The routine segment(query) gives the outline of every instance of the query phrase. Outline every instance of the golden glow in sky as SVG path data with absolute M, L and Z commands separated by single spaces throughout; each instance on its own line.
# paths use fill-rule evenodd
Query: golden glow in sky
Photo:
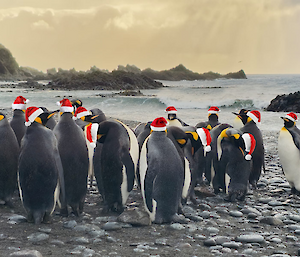
M 141 69 L 150 68 L 157 70 L 163 70 L 172 68 L 180 64 L 193 71 L 200 73 L 210 71 L 222 73 L 234 72 L 244 68 L 245 74 L 270 73 L 300 73 L 300 0 L 169 0 L 165 1 L 157 0 L 50 0 L 11 0 L 0 2 L 0 43 L 10 50 L 20 66 L 27 66 L 45 71 L 49 68 L 57 68 L 83 70 L 87 70 L 94 65 L 101 69 L 114 70 L 119 65 L 135 65 Z

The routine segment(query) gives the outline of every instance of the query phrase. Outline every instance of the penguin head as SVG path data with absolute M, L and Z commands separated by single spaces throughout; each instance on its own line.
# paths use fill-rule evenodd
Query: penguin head
M 237 119 L 238 117 L 242 122 L 244 126 L 247 122 L 248 120 L 248 118 L 247 114 L 249 110 L 243 109 L 242 109 L 238 112 L 240 113 L 237 113 L 233 112 L 233 114 L 237 115 Z
M 88 121 L 91 117 L 92 116 L 90 111 L 89 111 L 85 108 L 81 106 L 79 106 L 76 110 L 74 114 L 73 119 L 76 120 L 80 119 L 84 121 Z
M 260 124 L 261 120 L 261 116 L 260 112 L 256 110 L 254 110 L 247 112 L 246 116 L 247 115 L 248 116 L 247 123 L 252 121 L 256 124 Z
M 220 109 L 216 106 L 211 106 L 208 110 L 208 118 L 211 119 L 217 119 L 218 121 L 218 114 L 220 111 Z
M 292 112 L 289 113 L 285 115 L 287 116 L 281 117 L 284 121 L 284 127 L 289 128 L 290 128 L 296 125 L 296 123 L 298 119 L 296 114 Z
M 81 106 L 82 106 L 82 101 L 79 99 L 72 99 L 71 102 L 72 106 L 76 109 Z
M 166 132 L 167 128 L 168 123 L 169 124 L 167 120 L 163 117 L 159 117 L 159 118 L 154 119 L 151 124 L 150 126 L 152 131 L 161 132 Z
M 166 108 L 166 112 L 168 113 L 168 118 L 169 120 L 173 120 L 176 119 L 177 111 L 175 107 L 174 106 L 170 106 Z
M 41 124 L 45 126 L 48 121 L 52 116 L 58 112 L 60 111 L 58 110 L 51 112 L 49 112 L 45 107 L 46 111 L 45 111 L 41 108 L 36 107 L 32 106 L 33 107 L 28 107 L 25 112 L 25 125 L 28 126 L 35 122 Z

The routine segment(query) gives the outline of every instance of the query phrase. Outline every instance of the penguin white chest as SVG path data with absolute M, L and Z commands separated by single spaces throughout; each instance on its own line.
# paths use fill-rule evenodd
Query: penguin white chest
M 278 152 L 281 164 L 285 175 L 287 180 L 290 184 L 291 186 L 297 188 L 295 189 L 300 190 L 300 152 L 299 150 L 294 143 L 292 135 L 290 133 L 287 129 L 283 128 L 282 128 L 279 135 L 278 142 Z

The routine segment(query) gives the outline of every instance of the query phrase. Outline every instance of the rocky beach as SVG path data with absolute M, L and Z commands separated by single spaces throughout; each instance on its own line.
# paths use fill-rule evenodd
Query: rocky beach
M 244 202 L 224 202 L 224 195 L 213 195 L 210 188 L 197 187 L 197 206 L 188 201 L 183 210 L 186 220 L 185 224 L 176 223 L 159 225 L 155 224 L 149 225 L 149 219 L 143 208 L 143 203 L 139 189 L 135 188 L 131 193 L 127 202 L 127 208 L 120 216 L 112 214 L 103 214 L 101 197 L 98 192 L 95 181 L 93 181 L 86 198 L 83 215 L 79 218 L 72 216 L 66 218 L 59 216 L 57 209 L 53 214 L 51 224 L 35 225 L 26 221 L 26 215 L 21 203 L 17 190 L 13 199 L 14 209 L 0 204 L 0 256 L 125 256 L 298 256 L 300 249 L 299 237 L 300 233 L 300 198 L 290 194 L 290 188 L 284 177 L 280 164 L 277 152 L 277 142 L 278 132 L 263 132 L 266 155 L 266 171 L 261 177 L 256 190 L 249 190 Z M 138 122 L 124 120 L 133 129 Z M 9 118 L 12 110 L 2 110 Z

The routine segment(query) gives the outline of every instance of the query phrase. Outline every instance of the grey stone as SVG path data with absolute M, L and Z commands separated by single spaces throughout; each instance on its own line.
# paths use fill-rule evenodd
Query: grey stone
M 89 242 L 88 238 L 84 237 L 76 237 L 72 239 L 72 241 L 80 244 L 88 244 Z
M 124 225 L 118 222 L 107 222 L 102 226 L 102 230 L 103 229 L 107 231 L 114 230 L 118 230 L 122 228 L 123 226 Z
M 217 245 L 214 239 L 213 238 L 209 238 L 209 239 L 204 240 L 204 245 L 207 246 L 216 246 Z
M 39 251 L 35 250 L 21 250 L 23 251 L 14 252 L 9 255 L 11 257 L 43 257 L 41 253 Z
M 292 214 L 288 215 L 288 218 L 294 221 L 299 222 L 300 222 L 300 215 L 297 215 Z
M 8 223 L 11 224 L 18 224 L 24 222 L 28 221 L 27 220 L 24 216 L 20 215 L 12 214 L 14 215 L 9 216 L 8 219 Z
M 165 238 L 160 238 L 155 240 L 155 245 L 165 246 L 169 245 L 167 243 L 167 239 Z
M 248 234 L 240 235 L 236 238 L 236 242 L 237 241 L 245 243 L 263 243 L 264 241 L 264 237 L 261 235 L 253 233 L 254 234 Z
M 268 217 L 264 217 L 260 219 L 260 222 L 265 224 L 274 225 L 281 225 L 284 223 L 281 220 L 271 216 L 266 216 Z
M 235 249 L 237 249 L 242 246 L 242 243 L 233 241 L 228 241 L 230 242 L 225 242 L 221 245 L 224 247 Z
M 69 220 L 71 221 L 64 222 L 63 225 L 64 228 L 73 229 L 77 226 L 77 222 L 74 220 Z
M 211 217 L 211 213 L 208 211 L 204 211 L 200 213 L 200 216 L 205 219 L 207 219 Z
M 138 208 L 132 208 L 125 211 L 121 214 L 118 216 L 117 220 L 121 222 L 128 223 L 133 225 L 142 226 L 146 226 L 151 224 L 150 218 L 147 212 L 143 211 L 142 211 Z
M 170 229 L 171 228 L 175 230 L 184 230 L 185 228 L 182 224 L 178 223 L 174 223 L 170 225 Z
M 34 233 L 30 235 L 27 237 L 30 242 L 35 243 L 47 240 L 48 238 L 49 240 L 49 235 L 44 233 L 41 233 L 37 232 L 39 233 Z
M 219 231 L 219 229 L 214 227 L 207 227 L 206 230 L 211 234 L 217 234 Z
M 242 217 L 243 215 L 243 213 L 239 211 L 229 211 L 229 215 L 233 217 Z

